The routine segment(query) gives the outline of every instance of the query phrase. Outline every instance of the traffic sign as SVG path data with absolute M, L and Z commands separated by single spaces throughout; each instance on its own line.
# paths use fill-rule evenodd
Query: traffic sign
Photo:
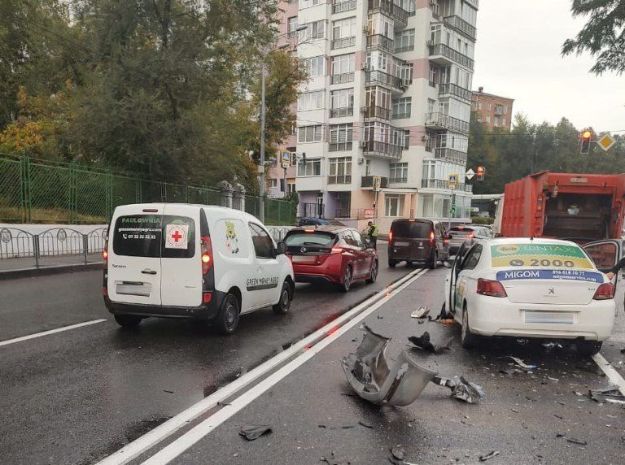
M 475 172 L 470 168 L 465 174 L 466 178 L 469 180 L 470 180 L 475 176 Z
M 448 188 L 453 190 L 457 188 L 458 180 L 458 175 L 456 174 L 450 174 L 448 178 Z
M 289 152 L 283 152 L 282 155 L 282 162 L 281 164 L 283 168 L 288 168 L 290 164 L 291 158 L 291 153 Z
M 603 150 L 607 152 L 616 142 L 616 140 L 609 134 L 604 134 L 597 142 L 597 143 Z

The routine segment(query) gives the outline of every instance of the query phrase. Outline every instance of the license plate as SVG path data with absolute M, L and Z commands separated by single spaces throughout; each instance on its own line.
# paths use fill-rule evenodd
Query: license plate
M 575 314 L 568 312 L 560 312 L 538 311 L 532 311 L 524 310 L 525 318 L 525 323 L 532 324 L 575 324 Z
M 293 256 L 292 258 L 292 262 L 295 263 L 315 263 L 316 261 L 316 257 L 314 256 Z
M 402 247 L 409 246 L 409 243 L 407 242 L 403 242 L 399 241 L 401 242 L 396 242 L 395 245 L 398 246 Z
M 130 295 L 148 297 L 150 296 L 151 292 L 152 285 L 149 283 L 116 283 L 116 293 L 120 295 Z

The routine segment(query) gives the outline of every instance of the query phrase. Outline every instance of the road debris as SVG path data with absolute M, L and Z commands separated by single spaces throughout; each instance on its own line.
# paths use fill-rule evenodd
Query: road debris
M 566 440 L 566 441 L 570 443 L 585 446 L 589 443 L 587 441 L 569 437 L 561 433 L 557 433 L 555 438 L 562 438 Z
M 272 433 L 272 428 L 268 425 L 248 425 L 246 426 L 242 426 L 239 435 L 243 437 L 249 441 L 253 441 L 264 435 Z
M 480 402 L 485 396 L 484 390 L 480 385 L 470 382 L 463 377 L 455 377 L 451 379 L 444 378 L 436 376 L 433 380 L 438 385 L 448 387 L 451 391 L 451 396 L 454 398 L 471 404 Z
M 526 372 L 530 372 L 536 369 L 538 367 L 535 365 L 530 365 L 525 363 L 524 361 L 517 357 L 511 356 L 507 356 L 503 358 L 508 358 L 512 360 L 517 366 L 518 367 Z
M 589 398 L 599 403 L 606 403 L 625 404 L 625 398 L 616 386 L 610 386 L 610 387 L 602 389 L 589 390 L 588 395 Z
M 451 337 L 444 343 L 440 345 L 435 345 L 431 343 L 430 336 L 429 332 L 425 331 L 421 336 L 411 336 L 407 339 L 418 348 L 434 354 L 438 354 L 445 350 L 449 350 L 454 337 Z
M 403 446 L 399 445 L 396 445 L 391 448 L 391 453 L 394 458 L 398 460 L 403 461 L 406 455 L 406 452 Z
M 423 319 L 424 318 L 430 313 L 430 309 L 427 307 L 421 306 L 420 308 L 416 310 L 411 313 L 411 318 Z
M 350 461 L 346 459 L 338 459 L 334 451 L 332 451 L 330 457 L 321 457 L 319 461 L 324 462 L 328 465 L 351 465 Z
M 373 429 L 373 425 L 369 423 L 362 420 L 358 421 L 358 424 L 366 428 Z
M 494 450 L 489 453 L 485 455 L 480 456 L 479 458 L 480 462 L 484 462 L 497 456 L 500 455 L 500 451 Z

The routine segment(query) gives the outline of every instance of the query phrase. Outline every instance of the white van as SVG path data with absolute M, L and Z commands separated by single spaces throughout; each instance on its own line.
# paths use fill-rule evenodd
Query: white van
M 267 230 L 257 218 L 244 212 L 223 207 L 167 203 L 122 205 L 115 209 L 109 229 L 109 240 L 104 252 L 106 262 L 103 289 L 106 306 L 121 326 L 130 327 L 138 325 L 144 317 L 195 318 L 201 320 L 212 320 L 221 333 L 230 334 L 237 330 L 239 315 L 272 305 L 276 313 L 288 313 L 294 293 L 294 277 L 291 262 L 284 254 L 286 248 L 283 242 L 276 245 Z

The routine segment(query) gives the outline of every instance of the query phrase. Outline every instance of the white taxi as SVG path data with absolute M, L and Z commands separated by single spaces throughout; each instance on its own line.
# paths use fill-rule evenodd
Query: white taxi
M 480 241 L 471 246 L 461 248 L 445 282 L 445 307 L 462 327 L 461 340 L 463 347 L 472 347 L 479 336 L 503 336 L 575 340 L 579 353 L 592 354 L 599 352 L 603 341 L 610 336 L 614 323 L 616 308 L 614 297 L 615 287 L 604 273 L 598 270 L 585 251 L 573 242 L 551 239 L 503 238 Z M 615 253 L 615 258 L 610 262 L 613 267 L 620 255 Z

